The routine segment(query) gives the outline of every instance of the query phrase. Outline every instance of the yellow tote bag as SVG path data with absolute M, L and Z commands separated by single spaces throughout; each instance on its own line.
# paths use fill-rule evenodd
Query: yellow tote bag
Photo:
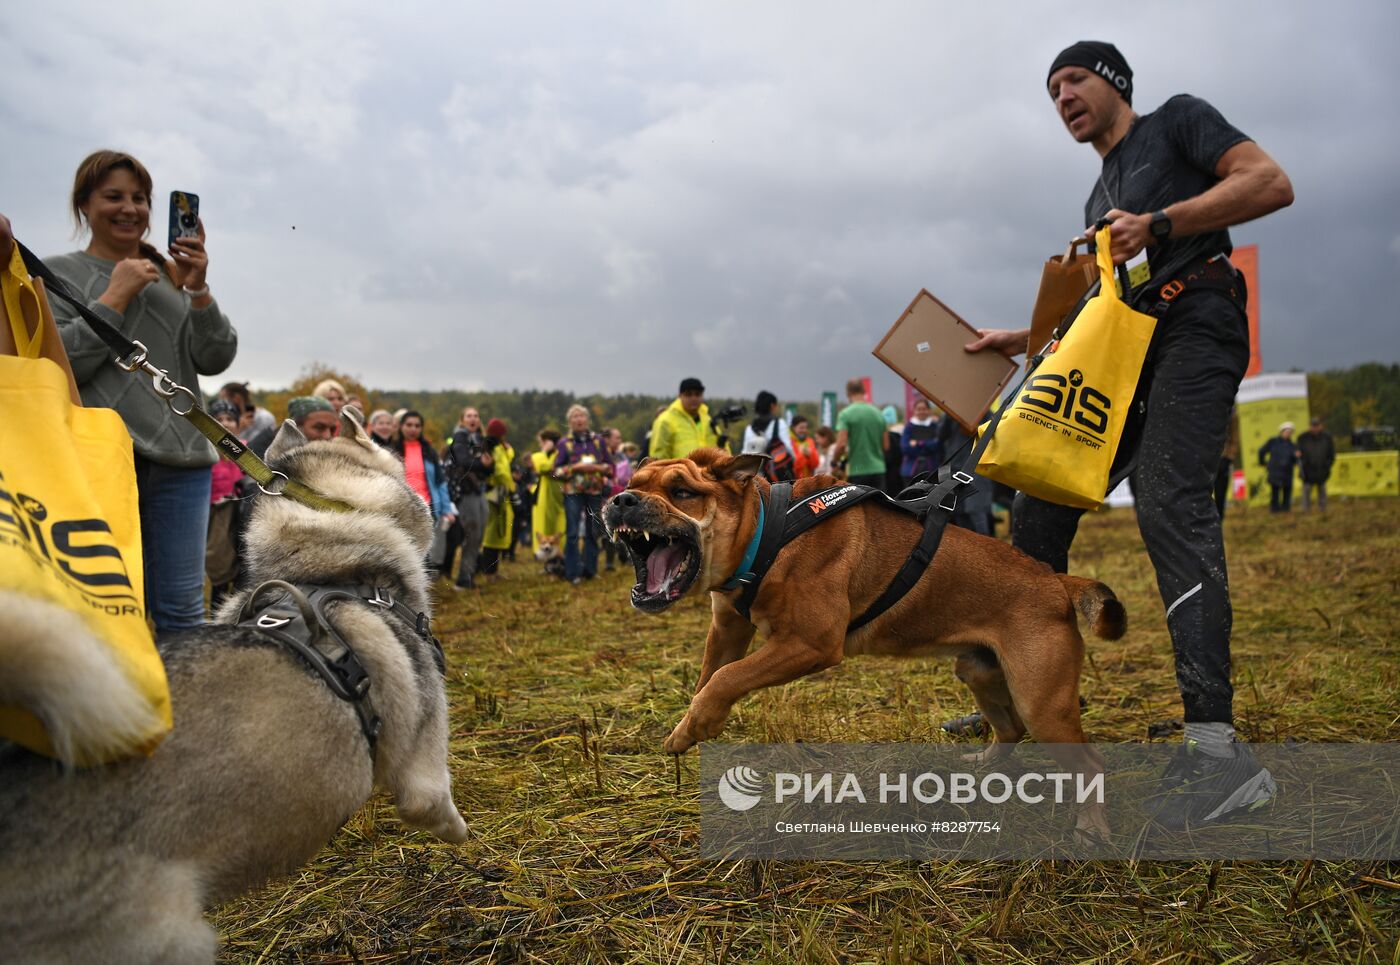
M 979 474 L 1045 500 L 1067 506 L 1097 510 L 1105 497 L 1110 471 L 1156 323 L 1156 318 L 1136 311 L 1117 296 L 1108 226 L 1096 235 L 1100 292 L 1086 303 L 1055 351 L 1031 374 L 1007 412 L 976 468 Z
M 48 356 L 58 349 L 58 333 L 41 289 L 36 290 L 16 250 L 13 261 L 0 267 L 4 298 L 3 343 L 18 354 L 0 354 L 0 592 L 25 612 L 52 612 L 54 604 L 76 614 L 92 636 L 81 644 L 114 668 L 136 694 L 139 713 L 124 716 L 118 740 L 99 739 L 67 749 L 55 747 L 42 720 L 24 706 L 0 703 L 0 736 L 43 754 L 69 756 L 78 764 L 94 764 L 154 748 L 173 723 L 166 675 L 146 622 L 138 502 L 131 441 L 121 417 L 111 409 L 75 406 L 70 394 L 70 376 Z M 84 651 L 56 628 L 52 638 L 39 641 L 50 655 L 70 646 L 80 669 Z M 0 648 L 12 647 L 9 657 L 22 652 L 13 628 L 0 626 Z

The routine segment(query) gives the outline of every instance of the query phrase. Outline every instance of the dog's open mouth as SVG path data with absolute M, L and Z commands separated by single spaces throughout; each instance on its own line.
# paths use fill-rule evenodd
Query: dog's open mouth
M 697 541 L 689 532 L 655 533 L 630 527 L 624 524 L 616 527 L 612 533 L 626 548 L 633 562 L 637 580 L 631 592 L 631 602 L 639 609 L 650 612 L 663 610 L 680 597 L 692 586 L 700 571 L 701 555 Z

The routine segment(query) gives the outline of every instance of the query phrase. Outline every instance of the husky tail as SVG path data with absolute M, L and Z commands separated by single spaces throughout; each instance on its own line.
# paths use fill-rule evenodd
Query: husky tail
M 26 595 L 0 590 L 0 722 L 11 723 L 33 717 L 43 726 L 54 757 L 69 765 L 86 764 L 118 758 L 150 743 L 150 736 L 165 729 L 149 701 L 124 673 L 114 652 L 97 638 L 78 615 L 60 606 Z
M 1123 636 L 1127 628 L 1126 611 L 1111 589 L 1101 582 L 1058 573 L 1059 578 L 1064 586 L 1073 605 L 1089 624 L 1095 636 L 1105 640 L 1117 640 Z

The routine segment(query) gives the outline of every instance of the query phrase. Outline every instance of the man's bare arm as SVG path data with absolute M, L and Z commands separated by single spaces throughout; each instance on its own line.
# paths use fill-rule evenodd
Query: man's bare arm
M 1295 200 L 1291 182 L 1281 167 L 1254 142 L 1245 141 L 1231 147 L 1220 158 L 1214 174 L 1222 180 L 1202 194 L 1170 205 L 1163 210 L 1171 220 L 1173 238 L 1221 230 L 1262 217 L 1291 204 Z M 1150 225 L 1153 212 L 1133 213 L 1114 208 L 1104 216 L 1113 221 L 1112 242 L 1113 259 L 1117 263 L 1125 263 L 1151 242 Z M 1085 236 L 1094 234 L 1090 227 Z

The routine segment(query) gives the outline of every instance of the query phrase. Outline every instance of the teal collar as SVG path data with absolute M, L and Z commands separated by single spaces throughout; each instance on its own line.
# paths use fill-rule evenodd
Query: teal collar
M 764 500 L 761 493 L 758 519 L 754 534 L 734 575 L 720 587 L 723 591 L 736 589 L 752 577 L 751 569 L 757 554 L 764 528 L 765 518 Z

